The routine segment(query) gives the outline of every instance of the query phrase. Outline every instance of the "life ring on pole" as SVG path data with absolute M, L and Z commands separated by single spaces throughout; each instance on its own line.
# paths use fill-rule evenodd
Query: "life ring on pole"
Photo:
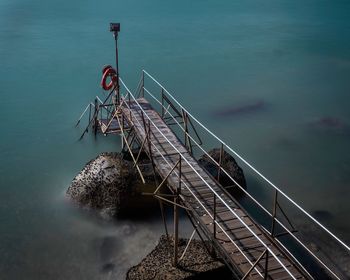
M 117 75 L 115 69 L 112 68 L 112 66 L 108 65 L 104 67 L 102 71 L 103 74 L 101 82 L 101 87 L 106 91 L 111 89 L 116 82 L 117 80 Z M 107 85 L 107 80 L 108 76 L 110 79 L 110 81 Z

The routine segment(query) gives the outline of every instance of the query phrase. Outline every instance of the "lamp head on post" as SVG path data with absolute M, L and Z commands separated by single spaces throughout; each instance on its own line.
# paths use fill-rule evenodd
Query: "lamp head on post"
M 118 34 L 120 31 L 120 23 L 110 23 L 110 32 L 114 32 L 113 33 L 115 39 L 116 57 L 116 66 L 117 82 L 116 91 L 115 89 L 116 95 L 116 101 L 118 105 L 120 100 L 119 87 L 119 70 L 118 53 Z
M 117 35 L 118 32 L 120 32 L 120 23 L 110 23 L 110 32 L 114 32 L 114 35 Z

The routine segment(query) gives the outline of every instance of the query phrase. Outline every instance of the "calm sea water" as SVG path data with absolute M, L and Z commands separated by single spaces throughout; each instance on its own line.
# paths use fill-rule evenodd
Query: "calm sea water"
M 228 143 L 242 154 L 311 213 L 326 213 L 324 223 L 350 244 L 349 202 L 350 170 L 349 142 L 350 138 L 350 38 L 350 1 L 182 1 L 104 1 L 2 0 L 0 4 L 0 91 L 1 95 L 0 126 L 0 279 L 122 279 L 126 269 L 135 264 L 153 247 L 162 231 L 159 219 L 104 222 L 70 206 L 64 199 L 64 193 L 71 180 L 87 161 L 103 151 L 117 151 L 120 146 L 119 138 L 100 138 L 96 141 L 88 136 L 82 142 L 77 141 L 81 131 L 73 126 L 82 109 L 96 94 L 100 94 L 99 82 L 102 65 L 114 62 L 114 41 L 108 30 L 109 21 L 121 21 L 120 46 L 121 74 L 131 87 L 135 88 L 141 69 L 145 68 L 167 86 L 189 109 Z M 253 104 L 261 104 L 255 110 L 222 116 L 218 112 Z M 184 226 L 184 235 L 189 230 Z

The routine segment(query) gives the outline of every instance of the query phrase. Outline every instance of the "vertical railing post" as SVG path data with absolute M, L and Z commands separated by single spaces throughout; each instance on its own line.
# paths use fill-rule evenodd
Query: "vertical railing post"
M 92 122 L 91 121 L 91 103 L 90 101 L 89 108 L 89 122 L 88 123 Z
M 278 191 L 276 190 L 275 189 L 274 198 L 273 206 L 272 217 L 271 232 L 271 236 L 274 237 L 275 225 L 276 211 L 278 195 Z M 270 252 L 266 251 L 265 268 L 264 280 L 265 279 L 267 279 L 268 275 L 268 263 L 269 253 Z
M 130 122 L 133 123 L 133 116 L 131 112 L 131 110 L 130 108 L 129 113 Z M 130 106 L 130 103 L 129 104 Z
M 182 171 L 182 161 L 181 154 L 179 154 L 179 178 L 178 191 L 178 195 L 182 194 L 181 193 L 181 183 L 182 173 L 181 175 Z
M 161 111 L 161 116 L 163 120 L 164 117 L 164 113 L 165 115 L 164 108 L 164 91 L 162 87 L 161 96 L 161 104 L 162 104 L 161 108 L 162 106 Z
M 102 121 L 103 117 L 102 112 L 103 114 L 103 108 L 104 110 L 103 104 L 99 104 L 99 109 L 100 117 L 100 121 Z
M 264 276 L 264 280 L 267 280 L 268 274 L 268 264 L 269 252 L 270 251 L 266 250 L 265 261 L 265 267 Z
M 271 232 L 271 236 L 274 237 L 275 225 L 276 214 L 277 206 L 278 192 L 279 191 L 275 190 L 273 206 L 272 217 Z
M 220 180 L 221 170 L 222 162 L 224 154 L 224 147 L 222 143 L 221 144 L 219 158 L 219 163 L 218 168 L 217 179 L 218 183 Z
M 185 110 L 184 109 L 180 109 L 182 110 L 182 117 L 184 124 L 185 141 L 185 146 L 189 151 L 191 154 L 193 153 L 191 144 L 189 136 L 188 123 L 188 116 Z
M 217 202 L 216 196 L 214 193 L 213 201 L 214 199 L 213 204 L 213 230 L 214 240 L 216 237 L 216 212 L 217 204 L 216 206 Z
M 177 266 L 178 262 L 178 235 L 179 219 L 179 215 L 178 211 L 179 211 L 178 207 L 179 201 L 179 196 L 181 192 L 181 155 L 179 154 L 178 170 L 179 174 L 179 181 L 178 186 L 176 190 L 176 194 L 174 198 L 174 258 L 173 262 L 174 266 Z
M 122 130 L 124 133 L 124 116 L 125 115 L 121 114 L 122 122 L 121 120 L 122 126 Z M 122 142 L 121 146 L 122 144 L 122 150 L 124 150 L 124 144 L 125 146 L 124 141 L 124 137 L 121 137 Z
M 178 208 L 177 204 L 178 202 L 178 198 L 176 195 L 174 198 L 174 255 L 173 264 L 176 268 L 177 264 L 178 258 L 178 224 L 179 220 L 178 213 Z
M 146 128 L 146 123 L 143 111 L 141 111 L 141 115 L 143 127 L 144 129 L 145 137 L 147 137 L 147 128 L 146 130 L 147 126 Z
M 94 134 L 96 137 L 98 126 L 98 115 L 99 107 L 98 102 L 96 97 L 94 101 L 95 106 L 94 121 Z
M 144 71 L 142 71 L 142 85 L 141 90 L 142 88 L 141 94 L 142 92 L 142 97 L 144 97 L 144 88 L 145 82 Z

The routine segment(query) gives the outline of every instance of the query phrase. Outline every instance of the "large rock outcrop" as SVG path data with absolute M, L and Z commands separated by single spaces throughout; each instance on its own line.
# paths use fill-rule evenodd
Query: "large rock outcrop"
M 242 168 L 238 165 L 234 158 L 228 153 L 224 150 L 221 162 L 222 166 L 227 172 L 239 185 L 245 189 L 247 188 L 246 182 Z M 218 165 L 213 162 L 205 153 L 198 161 L 200 165 L 204 168 L 216 179 L 218 175 Z M 221 171 L 219 179 L 220 184 L 225 187 L 232 186 L 236 186 L 230 190 L 234 193 L 241 193 L 239 188 L 225 173 Z M 209 151 L 208 153 L 216 162 L 220 162 L 220 149 L 216 148 Z
M 67 197 L 81 206 L 87 208 L 97 210 L 103 218 L 108 218 L 117 216 L 124 217 L 130 217 L 136 214 L 139 216 L 151 216 L 155 214 L 158 206 L 157 201 L 151 196 L 144 196 L 141 192 L 153 192 L 156 186 L 154 174 L 152 166 L 144 153 L 139 158 L 139 167 L 147 184 L 143 184 L 131 158 L 130 153 L 124 153 L 106 152 L 99 155 L 94 159 L 87 163 L 83 169 L 73 180 L 66 193 Z M 157 181 L 161 180 L 157 177 Z
M 83 206 L 100 210 L 104 213 L 113 216 L 124 206 L 123 203 L 131 191 L 129 187 L 135 179 L 136 175 L 131 162 L 123 159 L 121 154 L 117 153 L 102 153 L 94 159 L 87 163 L 83 169 L 73 180 L 66 193 L 69 198 Z

